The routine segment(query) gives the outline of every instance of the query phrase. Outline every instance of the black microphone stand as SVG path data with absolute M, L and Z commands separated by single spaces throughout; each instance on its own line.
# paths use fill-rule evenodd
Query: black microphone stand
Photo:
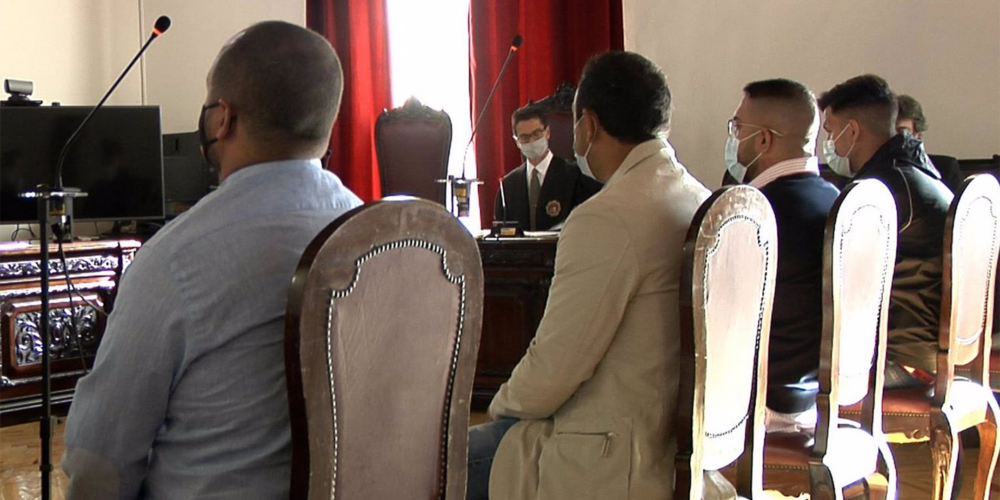
M 56 188 L 41 184 L 34 190 L 18 193 L 21 198 L 38 199 L 38 219 L 40 230 L 41 309 L 39 322 L 42 347 L 42 416 L 40 428 L 41 450 L 39 469 L 41 473 L 41 500 L 51 500 L 51 442 L 53 430 L 51 406 L 51 340 L 50 307 L 51 292 L 50 281 L 50 266 L 48 224 L 52 221 L 57 244 L 61 246 L 63 242 L 72 240 L 73 198 L 88 196 L 78 188 L 64 187 L 62 173 L 64 163 L 71 146 L 86 125 L 103 105 L 153 41 L 170 27 L 171 21 L 165 15 L 156 20 L 152 34 L 97 104 L 89 113 L 70 136 L 59 155 L 56 166 Z M 69 270 L 63 267 L 62 272 L 69 290 Z
M 507 56 L 491 90 L 478 117 L 463 155 L 462 172 L 460 178 L 450 174 L 446 179 L 438 179 L 437 183 L 446 183 L 451 189 L 452 193 L 450 199 L 451 205 L 448 209 L 457 217 L 469 216 L 470 195 L 469 188 L 484 183 L 477 178 L 471 179 L 466 178 L 466 167 L 469 150 L 474 141 L 481 122 L 508 67 L 514 55 L 518 50 L 523 41 L 522 35 L 516 35 L 513 40 Z
M 40 234 L 41 307 L 39 325 L 42 348 L 42 409 L 43 413 L 40 424 L 41 454 L 39 468 L 41 475 L 41 499 L 47 500 L 51 499 L 51 442 L 53 431 L 51 404 L 51 346 L 50 301 L 51 294 L 50 281 L 49 228 L 50 216 L 55 216 L 57 222 L 52 226 L 60 246 L 64 237 L 71 237 L 70 224 L 69 220 L 72 216 L 72 199 L 87 195 L 76 188 L 53 188 L 41 184 L 36 190 L 19 193 L 21 198 L 34 198 L 38 200 L 38 219 Z M 68 269 L 62 269 L 62 273 L 68 278 Z M 56 202 L 54 211 L 52 201 Z

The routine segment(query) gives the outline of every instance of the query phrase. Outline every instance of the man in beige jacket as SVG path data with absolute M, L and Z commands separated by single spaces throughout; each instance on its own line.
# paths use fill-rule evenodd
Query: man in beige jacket
M 493 500 L 670 499 L 673 490 L 679 342 L 679 290 L 683 242 L 696 209 L 711 194 L 678 163 L 665 137 L 670 115 L 670 92 L 660 68 L 642 56 L 626 52 L 613 52 L 593 57 L 584 70 L 574 104 L 574 149 L 580 169 L 606 184 L 600 192 L 571 213 L 559 238 L 555 273 L 545 314 L 530 348 L 489 408 L 496 421 L 470 429 L 469 498 L 485 498 L 487 486 Z

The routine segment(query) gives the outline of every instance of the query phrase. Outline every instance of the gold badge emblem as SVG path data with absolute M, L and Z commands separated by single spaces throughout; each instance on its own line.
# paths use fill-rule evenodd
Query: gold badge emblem
M 551 217 L 558 217 L 561 212 L 561 205 L 558 200 L 553 200 L 548 202 L 546 206 L 546 214 Z

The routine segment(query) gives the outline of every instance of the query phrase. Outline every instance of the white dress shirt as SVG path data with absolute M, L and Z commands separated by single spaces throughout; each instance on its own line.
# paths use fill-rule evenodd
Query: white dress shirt
M 526 176 L 528 189 L 530 189 L 531 178 L 534 170 L 538 170 L 539 174 L 539 182 L 540 186 L 544 184 L 545 175 L 553 157 L 551 150 L 548 150 L 545 156 L 538 165 L 532 165 L 531 160 L 526 160 Z

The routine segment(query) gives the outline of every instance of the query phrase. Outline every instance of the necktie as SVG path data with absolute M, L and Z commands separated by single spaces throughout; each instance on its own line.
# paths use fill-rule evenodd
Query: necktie
M 536 230 L 536 213 L 538 201 L 540 193 L 540 175 L 538 169 L 532 169 L 530 182 L 529 185 L 529 198 L 530 220 L 530 230 Z

